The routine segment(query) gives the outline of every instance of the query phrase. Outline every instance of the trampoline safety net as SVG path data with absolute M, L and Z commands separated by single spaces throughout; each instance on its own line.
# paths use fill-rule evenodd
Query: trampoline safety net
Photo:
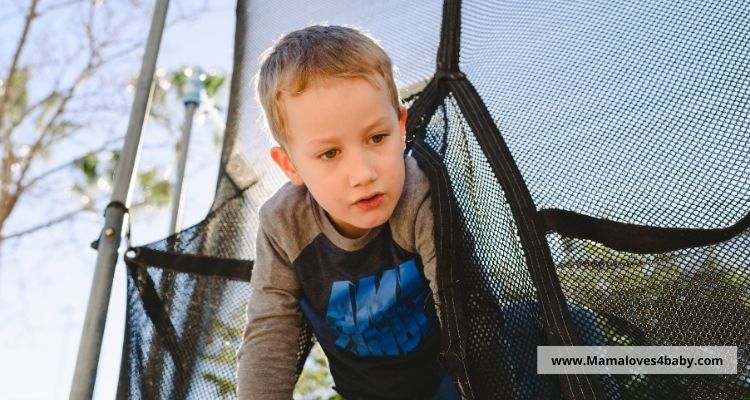
M 259 205 L 284 182 L 266 159 L 265 142 L 251 83 L 260 52 L 282 33 L 315 22 L 357 25 L 378 37 L 398 67 L 397 83 L 408 91 L 410 150 L 430 179 L 436 224 L 435 235 L 444 326 L 443 359 L 455 374 L 462 397 L 469 399 L 544 399 L 577 398 L 634 399 L 750 399 L 750 95 L 750 2 L 716 0 L 675 2 L 635 1 L 526 2 L 488 1 L 276 2 L 239 0 L 232 91 L 217 197 L 209 215 L 200 223 L 163 240 L 129 250 L 126 259 L 128 267 L 127 316 L 119 399 L 235 399 L 236 354 L 244 327 Z M 738 370 L 732 375 L 536 375 L 536 349 L 538 345 L 738 346 Z M 313 340 L 309 329 L 303 329 L 298 342 L 298 369 L 301 373 Z

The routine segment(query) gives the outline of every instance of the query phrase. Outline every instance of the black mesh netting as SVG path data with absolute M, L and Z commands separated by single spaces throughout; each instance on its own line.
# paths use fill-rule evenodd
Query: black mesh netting
M 236 350 L 241 340 L 257 225 L 256 208 L 283 182 L 263 158 L 249 156 L 265 145 L 250 84 L 259 53 L 283 32 L 314 22 L 347 23 L 364 27 L 382 42 L 400 69 L 399 83 L 410 89 L 425 87 L 410 99 L 409 131 L 415 138 L 411 150 L 430 179 L 436 222 L 435 235 L 444 330 L 442 356 L 454 373 L 464 398 L 750 399 L 750 117 L 747 106 L 750 95 L 750 3 L 733 1 L 675 2 L 497 2 L 493 1 L 401 2 L 239 2 L 232 95 L 217 200 L 205 221 L 162 241 L 135 249 L 128 257 L 128 310 L 120 398 L 199 399 L 234 398 Z M 733 375 L 537 375 L 535 350 L 538 345 L 738 346 L 738 372 Z M 300 370 L 310 349 L 311 337 L 307 329 L 299 339 Z
M 236 351 L 242 335 L 252 261 L 247 261 L 254 250 L 254 238 L 249 234 L 257 229 L 257 217 L 243 211 L 257 207 L 257 199 L 252 196 L 254 188 L 249 186 L 238 196 L 228 200 L 209 215 L 205 221 L 157 243 L 131 250 L 128 259 L 128 295 L 123 367 L 120 396 L 151 399 L 222 398 L 233 395 L 235 388 Z M 300 339 L 299 368 L 300 372 L 310 347 L 311 333 L 305 329 Z M 229 259 L 229 255 L 245 259 Z

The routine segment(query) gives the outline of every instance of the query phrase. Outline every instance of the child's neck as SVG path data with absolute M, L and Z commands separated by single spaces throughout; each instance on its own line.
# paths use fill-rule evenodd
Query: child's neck
M 338 222 L 333 219 L 328 212 L 324 211 L 326 216 L 331 224 L 339 234 L 349 239 L 357 239 L 362 237 L 366 235 L 370 232 L 370 229 L 365 229 L 356 227 L 343 223 Z

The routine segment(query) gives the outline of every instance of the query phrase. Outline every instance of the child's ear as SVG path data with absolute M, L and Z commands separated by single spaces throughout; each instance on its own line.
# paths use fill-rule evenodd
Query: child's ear
M 286 151 L 281 147 L 276 146 L 271 148 L 271 156 L 275 163 L 281 168 L 284 173 L 288 178 L 292 184 L 299 186 L 303 185 L 303 181 L 297 172 L 295 167 Z
M 399 126 L 400 132 L 402 136 L 403 147 L 405 150 L 406 146 L 406 123 L 408 112 L 407 108 L 406 107 L 402 105 L 400 108 L 399 122 Z

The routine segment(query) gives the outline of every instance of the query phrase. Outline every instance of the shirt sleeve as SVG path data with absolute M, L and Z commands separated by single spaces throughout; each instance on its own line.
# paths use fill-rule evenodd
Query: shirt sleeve
M 435 254 L 434 221 L 430 192 L 427 191 L 421 201 L 417 210 L 415 225 L 415 247 L 422 260 L 425 276 L 429 283 L 430 288 L 433 295 L 437 315 L 440 320 L 440 311 L 439 313 L 440 300 L 438 294 L 439 289 L 437 283 L 437 262 Z
M 243 342 L 238 351 L 237 388 L 238 398 L 242 400 L 261 399 L 291 399 L 295 383 L 297 343 L 302 315 L 299 305 L 299 301 L 301 289 L 290 262 L 279 249 L 272 237 L 267 233 L 268 219 L 261 209 L 261 222 L 257 237 L 256 258 L 250 283 L 251 291 L 248 307 L 248 321 L 245 329 Z

